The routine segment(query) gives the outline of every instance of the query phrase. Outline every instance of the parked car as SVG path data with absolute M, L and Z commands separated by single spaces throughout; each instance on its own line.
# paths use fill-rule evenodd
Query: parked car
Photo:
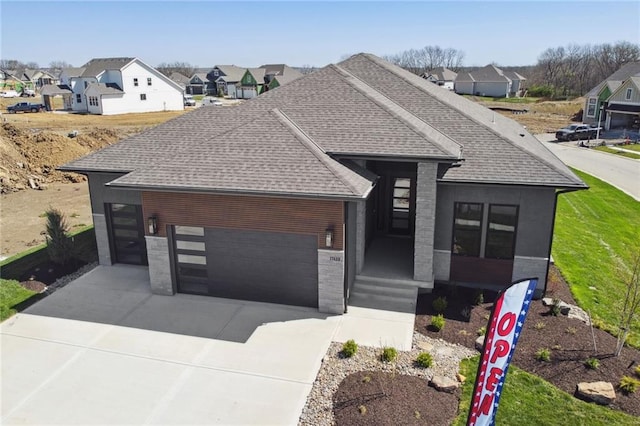
M 563 128 L 556 131 L 556 139 L 559 141 L 570 141 L 591 139 L 595 139 L 597 135 L 599 127 L 585 124 L 572 124 L 568 126 Z
M 33 89 L 25 88 L 24 88 L 21 95 L 24 97 L 35 97 L 36 94 L 34 90 Z
M 196 104 L 196 102 L 192 95 L 184 95 L 184 106 L 195 106 Z
M 40 112 L 44 110 L 45 106 L 41 104 L 38 104 L 26 102 L 21 102 L 16 104 L 8 106 L 6 110 L 10 113 L 25 112 Z
M 0 97 L 5 98 L 14 98 L 19 96 L 18 92 L 14 90 L 5 90 L 0 92 Z
M 210 105 L 217 106 L 222 106 L 223 104 L 219 99 L 211 97 L 206 97 L 202 99 L 203 105 L 204 106 Z

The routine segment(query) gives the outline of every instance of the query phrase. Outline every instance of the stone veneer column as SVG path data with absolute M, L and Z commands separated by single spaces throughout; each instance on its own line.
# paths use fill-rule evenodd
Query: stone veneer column
M 418 164 L 417 173 L 416 196 L 415 238 L 414 247 L 414 280 L 432 283 L 434 279 L 433 268 L 433 259 L 435 227 L 437 163 L 430 163 L 424 162 Z
M 356 253 L 356 274 L 360 274 L 364 266 L 365 254 L 366 223 L 366 202 L 358 202 L 356 205 Z
M 99 264 L 108 266 L 113 264 L 111 256 L 108 231 L 106 223 L 106 219 L 104 214 L 92 214 L 97 246 Z
M 171 277 L 170 262 L 168 245 L 168 241 L 166 237 L 146 236 L 146 243 L 149 271 L 150 282 L 152 293 L 162 295 L 173 295 L 175 292 Z
M 320 312 L 335 314 L 343 314 L 345 309 L 344 302 L 344 259 L 345 261 L 344 251 L 318 249 L 318 308 Z

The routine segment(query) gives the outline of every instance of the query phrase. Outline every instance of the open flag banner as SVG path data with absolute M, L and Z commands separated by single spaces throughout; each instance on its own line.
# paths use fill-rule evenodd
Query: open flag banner
M 467 426 L 477 426 L 494 425 L 500 397 L 508 367 L 511 360 L 527 314 L 533 294 L 537 284 L 537 279 L 527 279 L 515 283 L 499 294 L 493 308 L 486 334 L 467 422 Z

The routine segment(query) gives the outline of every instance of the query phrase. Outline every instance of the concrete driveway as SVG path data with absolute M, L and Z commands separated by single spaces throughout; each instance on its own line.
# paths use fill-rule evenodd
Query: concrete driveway
M 118 266 L 99 267 L 1 324 L 2 394 L 2 424 L 296 424 L 330 341 L 344 341 L 351 338 L 364 345 L 392 345 L 400 349 L 410 349 L 414 315 L 352 307 L 348 315 L 326 316 L 312 309 L 187 295 L 159 296 L 150 294 L 146 267 Z

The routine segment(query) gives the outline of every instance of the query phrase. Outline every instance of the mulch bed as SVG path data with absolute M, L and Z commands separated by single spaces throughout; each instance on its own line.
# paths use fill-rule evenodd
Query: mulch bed
M 598 352 L 594 351 L 591 327 L 578 320 L 549 314 L 550 307 L 544 307 L 541 301 L 533 301 L 512 363 L 522 369 L 537 375 L 570 394 L 575 395 L 576 385 L 580 382 L 606 381 L 612 383 L 616 389 L 616 400 L 610 407 L 640 417 L 640 391 L 633 394 L 625 394 L 616 388 L 623 375 L 635 377 L 633 371 L 640 362 L 640 351 L 625 347 L 619 357 L 612 356 L 617 339 L 603 330 L 593 329 Z M 437 391 L 429 386 L 424 378 L 397 375 L 381 372 L 364 371 L 349 375 L 341 383 L 333 398 L 333 412 L 336 425 L 412 425 L 416 424 L 449 425 L 456 418 L 461 390 L 451 394 Z M 474 348 L 478 330 L 487 324 L 496 293 L 483 292 L 485 303 L 472 306 L 478 292 L 461 288 L 451 289 L 436 288 L 432 294 L 421 295 L 418 300 L 415 328 L 419 333 L 432 337 Z M 571 305 L 575 302 L 566 283 L 557 269 L 553 266 L 550 270 L 546 296 L 559 299 Z M 448 303 L 445 313 L 446 325 L 439 333 L 428 328 L 434 313 L 432 306 L 433 299 L 446 295 Z M 536 361 L 535 354 L 541 347 L 551 350 L 551 362 Z M 595 356 L 601 363 L 597 370 L 588 369 L 584 364 L 585 359 Z
M 333 397 L 334 405 L 334 417 L 336 425 L 444 425 L 450 425 L 457 414 L 460 389 L 452 394 L 438 391 L 428 386 L 428 381 L 422 378 L 409 376 L 395 376 L 389 373 L 364 371 L 346 377 Z
M 44 262 L 33 267 L 22 274 L 19 281 L 22 282 L 34 281 L 43 283 L 46 285 L 50 285 L 60 278 L 68 275 L 76 271 L 87 263 L 77 259 L 72 259 L 64 265 L 60 265 L 50 261 Z
M 591 329 L 588 325 L 578 320 L 561 315 L 553 316 L 549 314 L 550 308 L 543 305 L 541 301 L 534 301 L 531 306 L 513 360 L 513 364 L 526 371 L 537 375 L 570 394 L 575 395 L 576 385 L 580 382 L 607 381 L 613 384 L 616 389 L 616 401 L 609 406 L 635 416 L 640 416 L 640 390 L 632 394 L 626 394 L 618 390 L 617 386 L 623 376 L 636 377 L 633 371 L 640 363 L 640 351 L 625 347 L 619 357 L 613 357 L 617 339 L 605 331 L 593 329 L 597 349 L 595 353 Z M 431 294 L 419 296 L 415 326 L 416 331 L 433 338 L 441 338 L 447 341 L 474 348 L 479 329 L 487 325 L 492 303 L 485 303 L 471 308 L 469 319 L 465 318 L 464 309 L 469 307 L 474 298 L 474 292 L 459 288 L 452 295 L 450 290 L 438 288 Z M 560 299 L 566 303 L 575 304 L 568 287 L 557 269 L 552 266 L 549 276 L 547 296 Z M 435 312 L 432 307 L 432 301 L 438 296 L 446 296 L 449 303 L 445 312 L 446 326 L 439 332 L 433 331 L 428 327 Z M 534 356 L 541 347 L 551 350 L 551 362 L 538 361 Z M 596 356 L 601 363 L 597 370 L 588 369 L 584 364 L 585 359 Z M 492 302 L 496 294 L 485 293 L 484 302 Z
M 39 281 L 33 280 L 26 280 L 28 281 L 23 281 L 19 283 L 20 285 L 26 289 L 34 292 L 39 293 L 43 292 L 47 287 L 46 284 L 43 283 Z

